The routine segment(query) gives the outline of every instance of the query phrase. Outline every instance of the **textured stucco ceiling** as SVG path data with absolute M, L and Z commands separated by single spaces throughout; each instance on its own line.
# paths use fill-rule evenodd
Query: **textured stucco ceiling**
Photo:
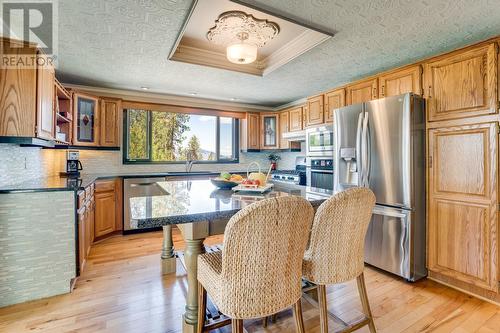
M 235 97 L 238 101 L 273 106 L 280 105 L 374 73 L 491 37 L 500 34 L 500 9 L 498 0 L 370 0 L 248 0 L 247 2 L 265 5 L 283 13 L 335 30 L 337 34 L 331 39 L 304 54 L 265 77 L 261 77 L 171 61 L 167 58 L 191 6 L 191 0 L 59 0 L 59 78 L 67 83 L 136 90 L 146 85 L 154 92 L 186 95 L 193 92 L 199 96 L 227 100 Z

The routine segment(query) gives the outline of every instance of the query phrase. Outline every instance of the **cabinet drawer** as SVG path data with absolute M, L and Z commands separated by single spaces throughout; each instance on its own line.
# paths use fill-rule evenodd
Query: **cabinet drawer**
M 77 192 L 78 208 L 82 208 L 83 207 L 85 203 L 86 193 L 84 190 Z
M 108 180 L 104 181 L 100 181 L 95 184 L 95 191 L 98 192 L 114 191 L 116 186 L 115 180 Z
M 88 201 L 93 195 L 93 190 L 92 186 L 87 186 L 89 187 L 85 188 L 85 193 L 86 201 Z

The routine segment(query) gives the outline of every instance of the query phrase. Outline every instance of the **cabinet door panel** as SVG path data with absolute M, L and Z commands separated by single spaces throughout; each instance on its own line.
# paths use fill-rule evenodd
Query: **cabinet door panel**
M 483 124 L 434 129 L 429 131 L 429 146 L 430 156 L 429 171 L 428 258 L 429 269 L 439 273 L 485 289 L 497 291 L 498 287 L 497 266 L 497 236 L 498 232 L 497 203 L 497 123 Z
M 79 212 L 78 217 L 78 253 L 79 251 L 78 258 L 80 274 L 83 270 L 84 264 L 85 264 L 86 252 L 85 246 L 86 228 L 86 212 L 84 209 Z
M 291 109 L 289 112 L 289 122 L 290 126 L 289 127 L 289 131 L 298 131 L 302 130 L 303 126 L 302 125 L 303 109 L 304 108 L 300 107 L 299 108 Z
M 19 63 L 17 68 L 4 66 L 0 66 L 0 136 L 10 136 L 35 137 L 36 115 L 35 111 L 37 108 L 36 102 L 37 86 L 37 70 L 32 67 L 27 67 Z M 16 56 L 21 54 L 36 57 L 35 50 L 23 48 L 21 44 L 16 46 L 10 44 L 9 40 L 0 39 L 0 54 L 10 56 Z M 28 51 L 32 52 L 24 54 Z
M 279 136 L 279 148 L 282 149 L 289 149 L 290 147 L 290 142 L 287 140 L 282 138 L 282 134 L 288 132 L 289 130 L 289 112 L 287 111 L 283 111 L 285 112 L 281 112 L 279 118 L 279 122 L 280 130 L 278 134 Z
M 351 85 L 346 88 L 346 100 L 348 105 L 356 104 L 366 102 L 378 98 L 378 91 L 377 93 L 378 85 L 378 79 L 377 78 L 364 81 Z
M 435 225 L 435 232 L 439 237 L 439 241 L 436 245 L 435 264 L 436 267 L 445 269 L 460 273 L 465 278 L 470 276 L 476 277 L 480 280 L 487 280 L 489 272 L 485 268 L 488 264 L 490 259 L 488 255 L 489 251 L 488 245 L 491 240 L 489 239 L 489 211 L 488 206 L 474 205 L 458 202 L 443 200 L 436 200 L 433 206 L 435 210 L 436 218 L 439 222 Z
M 430 121 L 445 120 L 497 113 L 497 48 L 496 43 L 463 52 L 457 53 L 441 59 L 425 64 L 424 74 L 427 103 L 427 108 Z
M 261 149 L 278 149 L 279 147 L 279 115 L 278 113 L 264 113 L 260 115 L 261 123 Z
M 54 106 L 55 90 L 55 71 L 53 67 L 48 65 L 47 56 L 40 54 L 38 58 L 45 58 L 45 60 L 39 62 L 45 64 L 45 65 L 37 67 L 37 137 L 45 139 L 52 140 L 55 138 L 55 110 Z
M 251 149 L 260 149 L 260 118 L 258 114 L 248 114 L 248 148 Z
M 115 191 L 111 192 L 104 192 L 96 193 L 95 196 L 96 207 L 95 208 L 95 220 L 94 237 L 100 237 L 112 232 L 115 230 L 116 219 L 115 198 Z
M 311 126 L 323 124 L 324 120 L 324 95 L 320 95 L 311 98 L 307 100 L 306 117 L 306 126 Z
M 345 106 L 345 89 L 339 89 L 325 94 L 325 122 L 333 122 L 333 110 L 337 109 L 341 107 Z
M 420 95 L 422 94 L 421 83 L 422 70 L 421 66 L 415 66 L 410 68 L 386 74 L 379 77 L 379 92 L 380 98 L 398 95 L 411 92 Z
M 78 93 L 75 93 L 73 105 L 74 109 L 73 116 L 74 128 L 73 143 L 74 145 L 89 146 L 97 146 L 99 143 L 99 109 L 98 98 Z
M 121 100 L 113 100 L 103 99 L 101 103 L 100 126 L 100 145 L 110 147 L 116 147 L 120 146 L 119 141 L 119 117 L 121 110 Z

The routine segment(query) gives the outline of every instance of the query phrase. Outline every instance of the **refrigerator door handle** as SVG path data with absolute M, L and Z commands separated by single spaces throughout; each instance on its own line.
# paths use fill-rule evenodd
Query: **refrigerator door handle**
M 363 122 L 364 110 L 359 114 L 358 119 L 357 129 L 356 136 L 356 160 L 358 176 L 358 186 L 363 186 L 362 172 L 363 168 L 362 161 L 362 151 L 361 153 L 362 147 L 361 148 L 362 142 L 362 126 Z
M 367 134 L 368 115 L 369 114 L 365 112 L 363 117 L 363 121 L 361 139 L 361 151 L 362 167 L 363 165 L 361 176 L 361 186 L 366 187 L 368 186 L 368 182 L 367 178 L 368 174 L 367 172 L 369 167 L 368 160 Z
M 362 141 L 364 146 L 363 150 L 364 156 L 363 168 L 364 176 L 363 175 L 364 181 L 364 185 L 365 187 L 369 187 L 369 181 L 371 162 L 371 150 L 370 146 L 369 123 L 369 114 L 370 113 L 366 112 L 364 117 L 363 130 L 363 137 Z

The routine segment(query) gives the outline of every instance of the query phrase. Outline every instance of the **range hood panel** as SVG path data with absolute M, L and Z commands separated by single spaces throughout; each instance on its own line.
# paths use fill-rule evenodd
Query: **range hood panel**
M 300 131 L 288 132 L 282 133 L 282 138 L 286 140 L 294 142 L 298 142 L 305 141 L 306 139 L 306 134 L 305 130 Z

